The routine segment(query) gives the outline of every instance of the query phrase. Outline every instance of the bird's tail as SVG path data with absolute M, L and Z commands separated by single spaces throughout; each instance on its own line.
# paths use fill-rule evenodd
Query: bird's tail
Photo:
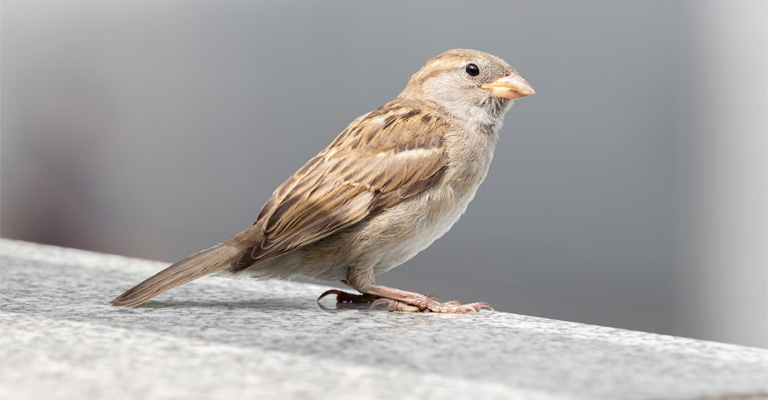
M 235 247 L 225 243 L 192 255 L 172 265 L 130 289 L 110 302 L 115 307 L 135 307 L 168 290 L 206 275 L 229 267 L 232 259 L 241 252 Z

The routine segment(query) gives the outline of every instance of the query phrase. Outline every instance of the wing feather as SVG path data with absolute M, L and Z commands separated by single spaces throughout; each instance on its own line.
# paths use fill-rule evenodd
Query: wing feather
M 448 162 L 443 140 L 446 125 L 437 118 L 422 118 L 420 109 L 396 100 L 378 110 L 358 118 L 326 148 L 281 185 L 263 207 L 255 224 L 261 224 L 263 236 L 260 242 L 236 259 L 232 266 L 237 270 L 246 268 L 254 262 L 275 257 L 326 237 L 349 227 L 372 215 L 394 206 L 406 199 L 424 191 L 439 181 Z

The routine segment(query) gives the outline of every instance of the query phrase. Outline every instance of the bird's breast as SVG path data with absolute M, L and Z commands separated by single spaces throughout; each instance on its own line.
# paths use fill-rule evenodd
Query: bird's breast
M 443 178 L 433 187 L 374 218 L 368 226 L 367 233 L 376 236 L 379 244 L 376 253 L 379 258 L 376 263 L 376 273 L 382 273 L 408 260 L 427 247 L 450 230 L 464 213 L 486 175 L 490 165 L 496 140 L 495 136 L 486 135 L 478 138 L 453 135 L 446 138 L 450 161 Z
M 478 128 L 459 131 L 446 135 L 449 164 L 445 180 L 458 194 L 474 193 L 485 178 L 489 170 L 498 136 L 498 130 L 495 126 L 487 129 Z
M 449 160 L 442 178 L 430 188 L 406 200 L 367 219 L 353 228 L 315 244 L 304 250 L 304 265 L 301 274 L 323 279 L 343 279 L 347 265 L 372 267 L 375 274 L 383 273 L 405 262 L 426 248 L 451 229 L 464 213 L 486 175 L 490 165 L 496 140 L 495 132 L 474 132 L 464 131 L 446 135 L 444 139 Z

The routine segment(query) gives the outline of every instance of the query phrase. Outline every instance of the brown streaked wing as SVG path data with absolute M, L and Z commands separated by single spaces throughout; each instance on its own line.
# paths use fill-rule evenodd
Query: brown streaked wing
M 380 108 L 386 112 L 373 112 L 355 121 L 328 147 L 278 188 L 262 209 L 257 222 L 262 221 L 263 239 L 233 266 L 237 269 L 247 268 L 252 262 L 268 259 L 316 241 L 349 227 L 371 215 L 397 205 L 405 199 L 424 191 L 439 180 L 447 162 L 443 141 L 444 126 L 440 119 L 434 118 L 426 124 L 419 109 L 394 102 Z M 378 123 L 370 122 L 378 118 L 384 118 Z

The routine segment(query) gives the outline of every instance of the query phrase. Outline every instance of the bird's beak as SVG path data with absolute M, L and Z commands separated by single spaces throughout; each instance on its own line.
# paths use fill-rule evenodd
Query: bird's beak
M 528 82 L 519 75 L 515 73 L 503 77 L 490 84 L 483 84 L 481 87 L 485 89 L 491 89 L 494 96 L 509 99 L 515 99 L 524 97 L 536 93 Z

